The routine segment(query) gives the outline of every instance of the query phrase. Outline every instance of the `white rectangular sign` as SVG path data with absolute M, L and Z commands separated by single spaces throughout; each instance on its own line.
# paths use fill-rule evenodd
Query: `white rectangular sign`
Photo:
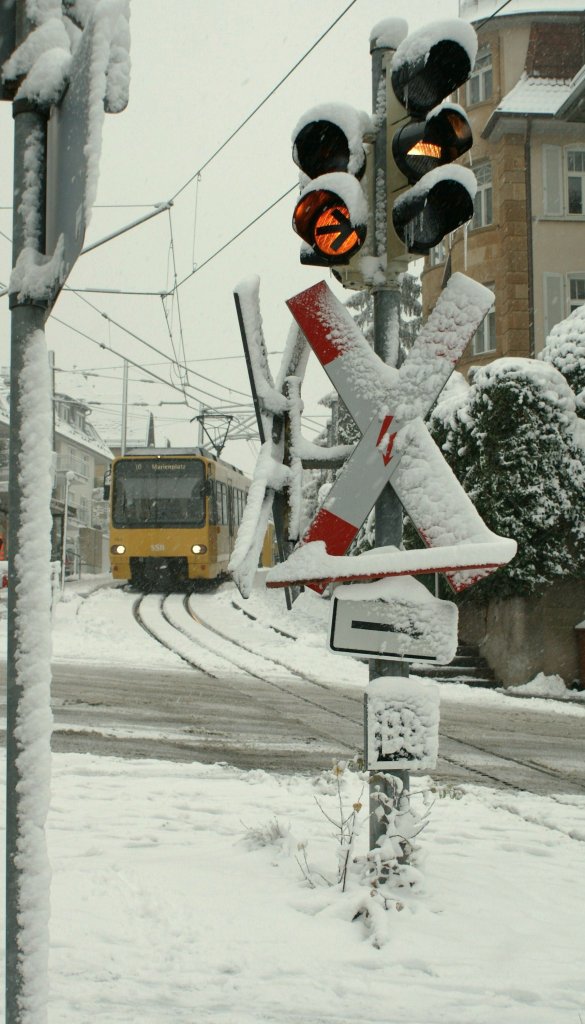
M 330 620 L 329 647 L 333 652 L 374 659 L 383 658 L 394 660 L 424 661 L 433 664 L 448 664 L 455 656 L 457 645 L 457 607 L 452 603 L 434 598 L 422 584 L 412 579 L 399 579 L 367 584 L 350 584 L 337 587 L 333 594 Z

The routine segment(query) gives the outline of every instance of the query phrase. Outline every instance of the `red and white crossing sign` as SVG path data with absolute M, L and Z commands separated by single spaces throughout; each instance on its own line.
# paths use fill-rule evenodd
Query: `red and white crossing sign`
M 461 274 L 453 274 L 399 371 L 386 365 L 374 353 L 348 311 L 323 281 L 295 296 L 287 303 L 294 317 L 363 435 L 302 539 L 301 546 L 321 540 L 330 556 L 343 556 L 387 483 L 391 483 L 427 548 L 438 548 L 471 545 L 475 555 L 468 563 L 463 556 L 454 572 L 452 559 L 437 568 L 435 551 L 432 571 L 445 571 L 455 590 L 462 590 L 514 557 L 515 543 L 496 535 L 487 528 L 429 434 L 422 418 L 428 414 L 462 353 L 494 301 L 491 291 Z M 296 575 L 292 554 L 290 582 L 303 583 L 322 591 L 328 582 L 348 576 L 332 574 L 319 585 L 306 575 L 306 568 Z M 267 574 L 266 586 L 282 586 L 283 564 Z M 387 573 L 376 573 L 376 578 L 395 575 L 390 559 Z M 478 557 L 477 545 L 484 548 L 484 557 Z M 418 552 L 424 573 L 424 553 Z

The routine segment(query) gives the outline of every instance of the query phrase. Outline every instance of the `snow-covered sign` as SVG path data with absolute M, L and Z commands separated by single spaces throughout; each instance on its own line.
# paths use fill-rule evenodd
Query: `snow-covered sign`
M 435 664 L 449 664 L 456 654 L 458 613 L 455 603 L 434 598 L 424 585 L 411 578 L 384 580 L 372 583 L 342 585 L 335 588 L 331 603 L 329 646 L 332 652 L 366 658 L 425 661 Z
M 384 487 L 390 482 L 428 549 L 449 548 L 442 560 L 439 550 L 420 555 L 420 566 L 409 569 L 397 564 L 404 552 L 386 552 L 384 566 L 378 563 L 372 577 L 360 572 L 360 578 L 392 576 L 410 571 L 445 571 L 454 590 L 462 590 L 510 560 L 516 552 L 516 542 L 493 534 L 485 525 L 430 436 L 423 421 L 450 376 L 457 361 L 494 301 L 492 292 L 458 272 L 451 277 L 400 370 L 387 367 L 371 349 L 346 307 L 337 300 L 324 281 L 289 299 L 289 308 L 363 435 L 292 556 L 267 574 L 267 587 L 304 583 L 322 591 L 328 582 L 350 578 L 342 558 Z M 322 560 L 324 543 L 329 562 L 328 573 L 312 571 L 311 562 Z
M 433 769 L 436 765 L 438 750 L 439 701 L 439 685 L 414 676 L 408 678 L 387 676 L 371 680 L 366 690 L 366 767 L 370 770 L 390 769 L 422 771 Z
M 98 3 L 92 11 L 71 59 L 67 90 L 61 102 L 53 107 L 48 129 L 47 152 L 47 251 L 50 256 L 55 251 L 62 236 L 64 245 L 61 284 L 65 280 L 81 251 L 96 192 L 104 110 L 121 113 L 128 101 L 129 61 L 128 0 L 117 0 L 108 4 Z
M 273 513 L 278 533 L 283 529 L 280 510 L 274 506 L 286 487 L 289 499 L 287 536 L 294 529 L 294 521 L 300 519 L 301 465 L 298 457 L 285 463 L 285 441 L 284 418 L 286 413 L 300 430 L 300 387 L 310 349 L 295 323 L 290 330 L 278 377 L 275 382 L 270 371 L 259 302 L 259 280 L 257 276 L 242 281 L 234 291 L 242 335 L 244 341 L 249 375 L 257 410 L 261 447 L 229 566 L 232 576 L 242 595 L 247 598 L 250 594 L 268 524 Z M 283 546 L 287 538 L 279 536 L 279 547 Z

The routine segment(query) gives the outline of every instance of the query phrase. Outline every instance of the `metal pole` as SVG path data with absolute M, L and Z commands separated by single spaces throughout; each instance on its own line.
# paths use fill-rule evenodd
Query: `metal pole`
M 126 453 L 127 425 L 128 395 L 128 361 L 124 358 L 123 365 L 123 382 L 122 405 L 121 439 L 121 454 L 123 457 Z
M 32 566 L 26 564 L 31 544 L 22 552 L 22 530 L 27 500 L 21 481 L 26 433 L 25 381 L 28 373 L 27 351 L 36 332 L 44 332 L 46 305 L 25 300 L 20 304 L 17 296 L 11 295 L 10 445 L 9 464 L 9 513 L 10 535 L 7 640 L 6 821 L 6 977 L 5 992 L 6 1024 L 23 1024 L 33 1002 L 42 997 L 43 977 L 31 978 L 31 956 L 37 959 L 36 968 L 47 974 L 42 952 L 23 949 L 25 908 L 23 904 L 28 873 L 40 869 L 22 857 L 23 845 L 33 826 L 31 815 L 31 795 L 26 792 L 25 768 L 22 757 L 26 743 L 18 729 L 26 718 L 25 697 L 31 685 L 22 666 L 23 644 L 22 639 L 25 593 Z M 42 164 L 46 168 L 46 117 L 26 103 L 16 102 L 13 108 L 14 130 L 13 259 L 13 266 L 27 243 L 35 242 L 39 251 L 44 252 L 44 195 L 38 194 L 38 221 L 31 229 L 30 212 L 22 201 L 26 186 L 26 155 L 35 142 L 38 150 L 44 148 Z M 16 0 L 16 45 L 20 44 L 32 29 L 25 0 Z M 35 758 L 50 757 L 50 734 L 36 739 Z M 50 681 L 50 665 L 36 664 L 34 671 L 40 683 L 44 671 Z M 25 912 L 40 913 L 44 880 L 39 879 L 39 904 Z M 42 580 L 40 582 L 36 612 L 43 613 Z M 48 542 L 46 573 L 50 573 L 50 556 Z M 37 997 L 31 996 L 31 986 L 37 986 Z M 47 613 L 50 618 L 50 592 L 49 588 Z M 41 830 L 45 825 L 36 821 L 35 826 Z M 25 957 L 29 962 L 25 971 Z
M 371 50 L 373 108 L 378 117 L 378 130 L 374 146 L 374 225 L 386 224 L 387 214 L 386 206 L 389 189 L 386 146 L 386 110 L 379 107 L 385 101 L 386 92 L 385 79 L 389 58 L 393 51 L 373 46 Z M 399 366 L 400 287 L 395 268 L 388 266 L 385 285 L 377 286 L 373 293 L 374 315 L 374 351 L 388 365 Z M 388 484 L 375 504 L 375 546 L 401 546 L 402 540 L 402 507 L 393 489 Z M 376 795 L 376 790 L 394 801 L 397 782 L 407 794 L 409 787 L 409 775 L 407 771 L 370 772 L 370 848 L 374 849 L 385 832 L 386 822 L 375 813 L 379 805 Z M 409 676 L 409 663 L 380 659 L 369 662 L 369 679 L 384 676 Z M 376 255 L 380 255 L 380 232 L 375 230 Z M 380 180 L 384 181 L 385 187 L 377 188 Z
M 65 473 L 65 496 L 63 522 L 63 532 L 61 558 L 61 591 L 64 592 L 66 563 L 66 550 L 68 519 L 68 510 L 69 490 L 70 484 L 74 477 L 74 472 L 70 470 Z

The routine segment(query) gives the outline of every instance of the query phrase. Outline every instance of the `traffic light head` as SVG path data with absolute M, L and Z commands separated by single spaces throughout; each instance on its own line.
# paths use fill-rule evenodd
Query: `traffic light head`
M 363 245 L 367 232 L 368 204 L 360 182 L 366 171 L 367 161 L 364 139 L 372 129 L 371 120 L 368 115 L 343 104 L 330 104 L 310 109 L 298 123 L 293 133 L 293 158 L 300 170 L 301 193 L 293 214 L 293 227 L 305 244 L 301 250 L 301 263 L 325 266 L 347 264 Z
M 399 103 L 414 116 L 424 115 L 466 81 L 472 70 L 477 50 L 477 37 L 471 25 L 464 21 L 434 22 L 407 37 L 397 48 L 392 64 L 392 87 Z
M 472 218 L 476 183 L 471 171 L 458 165 L 448 166 L 468 151 L 472 144 L 472 133 L 465 112 L 459 105 L 447 101 L 446 97 L 466 81 L 473 67 L 477 46 L 475 31 L 466 21 L 436 22 L 407 37 L 398 47 L 394 55 L 387 99 L 390 211 L 388 258 L 397 257 L 406 251 L 419 255 L 425 254 L 447 234 Z

